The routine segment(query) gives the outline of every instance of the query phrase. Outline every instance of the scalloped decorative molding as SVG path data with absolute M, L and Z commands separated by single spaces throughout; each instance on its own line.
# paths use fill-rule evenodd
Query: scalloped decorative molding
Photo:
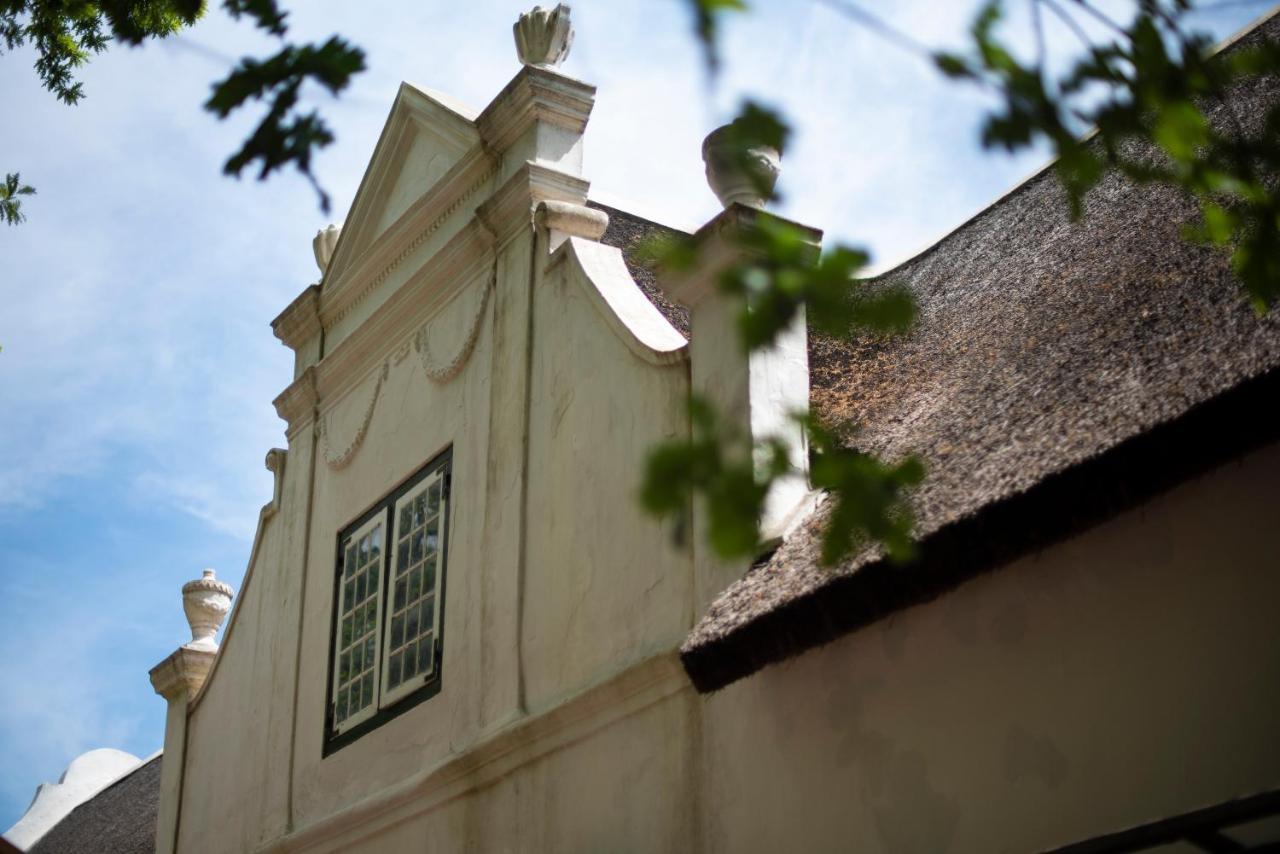
M 414 348 L 418 352 L 423 369 L 428 379 L 438 384 L 447 383 L 457 376 L 468 361 L 478 339 L 480 330 L 486 315 L 490 294 L 496 288 L 496 270 L 494 275 L 486 285 L 482 291 L 478 307 L 469 327 L 468 332 L 455 356 L 448 362 L 442 365 L 434 357 L 430 348 L 429 323 L 423 326 L 415 335 L 413 340 Z
M 431 381 L 441 384 L 449 382 L 459 374 L 473 352 L 486 316 L 490 295 L 496 286 L 496 271 L 481 292 L 479 304 L 469 325 L 467 335 L 452 359 L 442 365 L 434 356 L 429 345 L 429 322 L 421 327 L 412 338 L 401 345 L 382 363 L 360 423 L 354 435 L 339 454 L 333 453 L 328 420 L 332 413 L 317 419 L 316 430 L 322 457 L 331 470 L 339 470 L 347 466 L 363 444 L 384 385 L 390 374 L 391 367 L 402 363 L 408 356 L 411 347 L 416 351 L 425 374 Z
M 348 465 L 363 443 L 366 435 L 383 386 L 389 375 L 390 359 L 383 362 L 376 379 L 372 393 L 367 404 L 360 424 L 354 436 L 341 453 L 334 455 L 331 448 L 330 437 L 330 430 L 327 425 L 328 416 L 322 417 L 317 423 L 317 433 L 320 440 L 322 458 L 331 469 L 338 470 Z

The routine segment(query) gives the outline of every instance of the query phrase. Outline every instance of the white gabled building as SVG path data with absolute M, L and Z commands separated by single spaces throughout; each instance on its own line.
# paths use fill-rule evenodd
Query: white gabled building
M 211 577 L 188 586 L 196 638 L 157 666 L 152 681 L 170 705 L 163 760 L 138 778 L 133 830 L 154 821 L 157 852 L 652 851 L 1068 852 L 1276 850 L 1280 837 L 1280 424 L 1270 412 L 1280 388 L 1280 321 L 1252 314 L 1221 255 L 1180 238 L 1193 207 L 1173 193 L 1105 179 L 1073 225 L 1053 174 L 1041 173 L 884 278 L 909 286 L 922 306 L 919 325 L 903 338 L 840 343 L 793 330 L 773 352 L 745 357 L 732 331 L 737 307 L 716 290 L 713 264 L 677 281 L 635 262 L 635 242 L 664 228 L 592 202 L 581 156 L 596 90 L 557 71 L 569 33 L 560 11 L 525 20 L 517 38 L 525 65 L 482 112 L 406 84 L 401 87 L 344 227 L 316 236 L 321 276 L 273 321 L 274 333 L 297 354 L 294 376 L 275 402 L 289 441 L 267 457 L 276 479 L 220 649 L 207 644 L 226 594 Z M 826 506 L 801 484 L 774 500 L 767 523 L 787 538 L 753 565 L 720 562 L 641 512 L 636 497 L 646 450 L 691 430 L 685 403 L 692 390 L 715 397 L 742 429 L 762 433 L 798 402 L 885 457 L 920 452 L 930 469 L 917 503 L 920 556 L 899 567 L 866 550 L 833 571 L 818 566 L 817 542 Z M 77 808 L 30 850 L 87 851 L 112 841 L 107 792 Z M 1242 87 L 1230 96 L 1255 125 L 1280 96 L 1272 80 Z M 709 242 L 756 211 L 734 204 L 701 231 Z M 1268 17 L 1247 39 L 1280 38 L 1280 22 Z

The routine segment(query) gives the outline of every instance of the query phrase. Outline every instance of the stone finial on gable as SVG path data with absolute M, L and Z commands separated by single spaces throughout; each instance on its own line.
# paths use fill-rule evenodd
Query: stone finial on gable
M 326 272 L 341 232 L 341 227 L 330 223 L 326 228 L 318 231 L 313 241 L 313 250 L 316 262 L 322 275 Z
M 212 651 L 218 650 L 214 637 L 230 609 L 231 602 L 234 591 L 230 586 L 217 580 L 213 569 L 204 569 L 201 578 L 186 583 L 182 588 L 184 612 L 192 633 L 192 640 L 186 647 Z
M 521 14 L 513 29 L 519 59 L 524 65 L 545 66 L 559 66 L 568 55 L 573 39 L 573 31 L 570 19 L 570 6 L 559 4 L 552 10 L 545 10 L 537 5 L 529 12 Z
M 771 196 L 781 170 L 781 151 L 771 146 L 746 142 L 741 129 L 734 123 L 713 130 L 704 140 L 702 150 L 708 184 L 726 209 L 737 203 L 758 209 L 764 208 L 767 198 Z

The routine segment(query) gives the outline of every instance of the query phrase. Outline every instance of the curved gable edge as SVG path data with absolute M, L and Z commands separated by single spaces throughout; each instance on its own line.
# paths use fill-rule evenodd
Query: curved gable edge
M 639 358 L 656 366 L 668 366 L 688 362 L 688 342 L 648 299 L 632 277 L 618 248 L 571 235 L 552 255 L 547 267 L 548 272 L 560 264 L 564 264 L 567 277 L 577 282 L 589 296 L 594 306 L 620 340 Z
M 280 509 L 287 450 L 272 447 L 266 454 L 265 467 L 273 473 L 273 492 L 271 500 L 262 506 L 245 572 L 231 612 L 228 616 L 222 639 L 209 671 L 197 694 L 191 700 L 187 709 L 188 717 L 192 716 L 208 690 L 217 672 L 242 610 L 242 605 L 248 593 L 260 555 L 268 522 L 275 517 Z

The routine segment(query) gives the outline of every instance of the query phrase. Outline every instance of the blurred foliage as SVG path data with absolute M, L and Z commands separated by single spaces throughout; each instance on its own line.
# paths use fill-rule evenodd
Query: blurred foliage
M 34 188 L 21 182 L 20 173 L 10 173 L 6 175 L 4 183 L 0 185 L 0 218 L 8 225 L 13 226 L 25 221 L 26 217 L 22 210 L 22 196 L 34 196 L 36 192 Z
M 1076 21 L 1075 30 L 1085 43 L 1082 53 L 1061 75 L 1050 75 L 1043 49 L 1033 62 L 1020 62 L 996 34 L 1004 10 L 1000 0 L 988 0 L 971 27 L 973 49 L 967 54 L 936 53 L 936 66 L 949 77 L 974 82 L 995 93 L 1003 103 L 986 121 L 982 134 L 983 145 L 1015 151 L 1047 140 L 1056 156 L 1055 169 L 1067 192 L 1073 217 L 1082 215 L 1085 194 L 1113 169 L 1135 181 L 1176 187 L 1194 196 L 1200 204 L 1201 221 L 1188 230 L 1188 237 L 1222 247 L 1231 253 L 1234 270 L 1258 312 L 1266 312 L 1280 297 L 1280 195 L 1273 180 L 1280 163 L 1280 105 L 1273 106 L 1251 131 L 1226 96 L 1230 87 L 1246 79 L 1280 72 L 1280 45 L 1268 42 L 1214 57 L 1210 37 L 1187 30 L 1187 16 L 1194 10 L 1189 0 L 1140 0 L 1131 23 L 1123 26 L 1112 21 L 1087 0 L 1072 0 L 1072 6 L 1106 26 L 1111 38 L 1093 42 Z M 1066 21 L 1074 20 L 1055 0 L 1029 0 L 1037 10 L 1042 6 Z M 1033 16 L 1039 43 L 1043 45 L 1043 16 Z M 1082 138 L 1080 131 L 1092 125 L 1096 132 Z
M 45 88 L 66 104 L 75 105 L 84 95 L 81 83 L 73 79 L 73 71 L 85 64 L 91 55 L 104 51 L 113 39 L 135 46 L 150 38 L 162 38 L 194 23 L 204 12 L 204 0 L 0 0 L 0 34 L 9 52 L 29 42 L 37 53 L 35 68 Z
M 695 35 L 704 48 L 704 58 L 709 71 L 713 74 L 719 70 L 718 42 L 721 16 L 725 13 L 746 11 L 747 6 L 744 0 L 687 0 L 693 13 Z
M 831 496 L 832 506 L 823 535 L 821 559 L 825 565 L 832 565 L 856 551 L 868 541 L 880 544 L 892 561 L 905 562 L 914 556 L 916 551 L 913 539 L 914 516 L 906 499 L 910 490 L 920 484 L 925 474 L 923 463 L 913 455 L 894 464 L 887 464 L 873 456 L 854 449 L 811 417 L 801 419 L 810 441 L 810 482 L 814 488 L 825 491 Z
M 291 164 L 316 188 L 321 209 L 328 212 L 329 198 L 317 184 L 311 170 L 312 153 L 332 143 L 334 135 L 317 111 L 304 112 L 298 107 L 304 84 L 314 83 L 336 96 L 364 66 L 364 53 L 336 35 L 321 44 L 288 42 L 287 15 L 274 0 L 224 0 L 223 9 L 234 18 L 249 18 L 259 28 L 284 42 L 279 52 L 265 59 L 243 58 L 215 88 L 204 107 L 222 119 L 251 101 L 267 102 L 266 113 L 241 148 L 224 163 L 225 173 L 238 176 L 245 167 L 257 163 L 259 180 Z M 206 12 L 205 0 L 0 0 L 0 35 L 8 52 L 30 43 L 36 53 L 35 68 L 45 88 L 66 104 L 75 105 L 84 95 L 83 84 L 74 79 L 74 72 L 114 40 L 134 47 L 151 38 L 164 38 L 194 24 Z
M 1249 78 L 1280 73 L 1280 45 L 1265 44 L 1214 58 L 1208 37 L 1186 30 L 1190 0 L 1135 0 L 1133 21 L 1123 27 L 1087 0 L 1028 0 L 1035 37 L 1036 60 L 1025 63 L 996 35 L 1004 13 L 1000 0 L 986 1 L 971 26 L 972 49 L 961 54 L 932 51 L 852 0 L 816 0 L 895 45 L 925 57 L 949 78 L 975 83 L 996 96 L 1000 106 L 988 116 L 982 131 L 983 146 L 1015 151 L 1047 141 L 1073 217 L 1084 215 L 1086 194 L 1112 169 L 1139 183 L 1162 183 L 1192 194 L 1200 203 L 1201 221 L 1187 230 L 1187 238 L 1223 247 L 1257 311 L 1266 312 L 1280 297 L 1280 198 L 1274 178 L 1280 166 L 1280 106 L 1272 107 L 1250 134 L 1226 97 L 1228 88 Z M 739 333 L 747 351 L 769 347 L 804 308 L 811 329 L 831 336 L 903 332 L 915 320 L 915 305 L 908 291 L 882 284 L 867 289 L 856 277 L 868 259 L 862 250 L 841 246 L 819 255 L 802 229 L 763 215 L 731 236 L 742 258 L 719 276 L 719 288 L 740 301 Z M 750 556 L 761 548 L 754 536 L 770 483 L 793 473 L 775 438 L 761 436 L 753 447 L 721 426 L 704 400 L 691 403 L 693 438 L 661 445 L 650 454 L 642 498 L 650 513 L 680 516 L 698 493 L 706 497 L 713 545 L 720 555 Z M 906 497 L 925 472 L 915 457 L 891 465 L 856 450 L 809 417 L 798 415 L 811 447 L 809 482 L 831 496 L 821 558 L 831 566 L 872 540 L 898 561 L 912 556 L 912 519 Z M 791 131 L 782 114 L 748 101 L 727 132 L 737 167 L 768 198 L 768 175 L 756 180 L 752 147 L 784 148 Z M 747 11 L 746 3 L 686 0 L 694 15 L 695 31 L 713 78 L 720 67 L 717 41 L 724 18 Z M 1046 10 L 1082 40 L 1079 56 L 1056 78 L 1049 73 L 1044 24 Z M 697 239 L 667 240 L 651 252 L 664 267 L 688 270 L 701 263 Z M 1095 41 L 1078 16 L 1110 34 Z
M 643 247 L 642 256 L 666 271 L 690 273 L 707 262 L 706 241 L 726 239 L 736 256 L 718 275 L 717 287 L 739 306 L 737 320 L 740 341 L 747 352 L 768 347 L 805 312 L 811 329 L 841 339 L 868 333 L 891 334 L 908 329 L 915 319 L 915 302 L 905 289 L 891 285 L 863 286 L 857 277 L 869 260 L 866 251 L 841 245 L 820 253 L 814 232 L 763 212 L 752 214 L 744 211 L 734 227 L 705 235 L 669 235 Z M 781 478 L 801 476 L 789 458 L 786 444 L 777 436 L 745 437 L 723 422 L 708 401 L 696 397 L 689 402 L 692 436 L 660 444 L 649 453 L 641 493 L 642 506 L 659 517 L 675 517 L 679 536 L 687 534 L 690 500 L 701 494 L 706 502 L 710 546 L 722 557 L 749 557 L 760 551 L 759 522 L 770 487 Z M 810 482 L 832 494 L 831 523 L 824 532 L 823 561 L 835 564 L 869 539 L 881 544 L 894 560 L 911 555 L 911 515 L 904 500 L 908 489 L 919 482 L 924 469 L 914 457 L 894 466 L 843 445 L 802 412 L 793 414 L 811 441 Z M 770 176 L 758 172 L 759 159 L 751 153 L 761 147 L 784 150 L 790 130 L 777 112 L 748 101 L 718 141 L 731 167 L 748 178 L 763 198 L 776 200 Z
M 706 400 L 696 397 L 689 402 L 692 432 L 691 439 L 667 442 L 655 448 L 650 454 L 641 493 L 641 504 L 654 515 L 674 517 L 677 521 L 677 541 L 687 541 L 689 525 L 689 497 L 697 492 L 706 495 L 708 511 L 708 536 L 713 550 L 725 557 L 748 555 L 756 550 L 758 522 L 770 482 L 792 470 L 785 445 L 779 440 L 765 440 L 753 447 L 744 435 L 719 422 L 713 407 Z M 763 472 L 757 472 L 756 459 L 761 460 Z

